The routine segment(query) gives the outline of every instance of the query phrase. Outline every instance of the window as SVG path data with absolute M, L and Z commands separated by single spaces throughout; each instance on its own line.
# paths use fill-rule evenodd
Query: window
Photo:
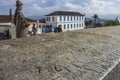
M 52 21 L 54 21 L 54 17 L 52 17 Z
M 48 21 L 50 21 L 50 17 L 48 17 Z
M 69 16 L 67 16 L 67 21 L 69 21 Z
M 72 15 L 71 17 L 71 22 L 72 20 Z
M 74 23 L 74 27 L 75 29 L 75 25 Z
M 71 28 L 72 30 L 73 26 L 71 23 Z
M 60 21 L 62 21 L 62 16 L 60 16 Z
M 67 28 L 69 29 L 69 24 L 67 24 Z
M 77 21 L 79 21 L 79 16 L 77 16 Z
M 78 25 L 77 23 L 77 27 L 78 29 Z
M 66 29 L 66 25 L 64 23 L 64 29 Z
M 75 15 L 74 17 L 74 22 L 75 20 Z
M 64 21 L 66 21 L 66 17 L 64 15 Z

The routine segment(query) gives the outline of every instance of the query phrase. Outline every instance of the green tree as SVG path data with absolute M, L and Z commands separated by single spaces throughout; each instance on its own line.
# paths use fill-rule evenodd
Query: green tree
M 88 21 L 86 19 L 85 24 L 85 26 L 88 27 L 89 25 Z
M 92 28 L 93 20 L 86 20 L 85 22 L 86 28 Z
M 91 29 L 92 27 L 93 20 L 89 20 L 88 23 L 90 27 Z
M 97 14 L 95 14 L 91 17 L 94 18 L 94 27 L 96 27 L 96 24 L 98 23 L 96 23 L 99 18 Z
M 118 25 L 118 22 L 115 20 L 108 20 L 107 22 L 106 20 L 105 26 L 114 26 Z

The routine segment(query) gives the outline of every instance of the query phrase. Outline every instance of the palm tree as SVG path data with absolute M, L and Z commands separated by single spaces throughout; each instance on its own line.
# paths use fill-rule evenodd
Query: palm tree
M 96 23 L 97 19 L 99 19 L 97 14 L 95 14 L 91 17 L 94 18 L 94 27 L 96 27 Z

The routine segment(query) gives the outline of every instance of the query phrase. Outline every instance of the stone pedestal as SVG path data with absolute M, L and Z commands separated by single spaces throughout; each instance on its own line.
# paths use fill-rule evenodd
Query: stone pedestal
M 10 33 L 11 39 L 15 39 L 16 37 L 16 26 L 13 24 L 11 24 L 10 27 Z

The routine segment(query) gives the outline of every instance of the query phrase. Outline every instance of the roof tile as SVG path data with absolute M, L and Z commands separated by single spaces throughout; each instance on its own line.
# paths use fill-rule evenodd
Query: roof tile
M 44 16 L 48 16 L 59 15 L 79 15 L 84 16 L 84 15 L 78 12 L 74 12 L 66 11 L 56 11 L 51 13 L 47 15 Z

